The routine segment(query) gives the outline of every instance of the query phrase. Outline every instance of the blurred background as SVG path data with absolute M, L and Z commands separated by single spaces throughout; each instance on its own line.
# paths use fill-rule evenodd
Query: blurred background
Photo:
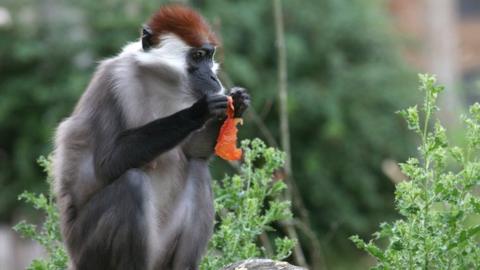
M 470 104 L 480 99 L 480 0 L 283 0 L 283 4 L 288 81 L 288 111 L 290 127 L 295 214 L 300 225 L 296 226 L 304 257 L 312 269 L 366 269 L 371 261 L 353 246 L 348 237 L 354 233 L 369 238 L 380 222 L 396 218 L 393 202 L 394 184 L 404 179 L 396 164 L 415 154 L 415 141 L 396 111 L 419 101 L 416 73 L 421 72 L 435 73 L 448 90 L 443 94 L 440 116 L 455 138 L 455 130 L 461 127 L 457 117 Z M 34 257 L 42 254 L 42 250 L 31 242 L 19 239 L 10 227 L 21 219 L 28 218 L 41 222 L 42 218 L 17 201 L 17 197 L 24 189 L 44 193 L 47 188 L 42 171 L 35 161 L 41 155 L 48 155 L 52 150 L 52 136 L 56 125 L 70 113 L 76 101 L 86 87 L 98 61 L 116 54 L 128 42 L 138 38 L 141 24 L 165 1 L 87 0 L 78 1 L 58 0 L 0 0 L 0 269 L 23 269 Z M 222 63 L 222 77 L 226 85 L 239 85 L 249 89 L 253 100 L 253 108 L 240 131 L 240 138 L 260 137 L 273 146 L 280 144 L 278 108 L 278 65 L 273 6 L 273 1 L 191 0 L 184 2 L 200 10 L 222 38 L 223 45 L 216 58 Z M 214 175 L 217 180 L 232 170 L 216 159 L 214 166 Z

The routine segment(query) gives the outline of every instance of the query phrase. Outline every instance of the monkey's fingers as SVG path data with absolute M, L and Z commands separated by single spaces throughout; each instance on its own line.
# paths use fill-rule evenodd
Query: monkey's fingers
M 240 118 L 249 106 L 251 101 L 250 96 L 246 90 L 247 89 L 237 87 L 232 89 L 231 94 L 231 95 L 233 99 L 235 108 L 234 117 L 238 118 L 239 116 Z
M 227 96 L 221 95 L 208 95 L 207 98 L 208 107 L 210 115 L 221 117 L 221 116 L 225 116 L 228 102 L 227 100 Z

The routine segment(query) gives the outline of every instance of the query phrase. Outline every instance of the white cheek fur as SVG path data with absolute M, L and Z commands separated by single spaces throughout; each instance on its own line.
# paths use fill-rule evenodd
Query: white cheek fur
M 174 34 L 167 34 L 161 38 L 159 46 L 152 48 L 146 52 L 142 50 L 141 42 L 135 42 L 129 44 L 123 48 L 121 55 L 133 54 L 135 58 L 139 63 L 141 65 L 155 66 L 156 65 L 166 65 L 180 73 L 186 74 L 187 66 L 186 59 L 188 52 L 192 47 L 189 46 Z M 214 61 L 211 69 L 214 74 L 217 74 L 220 67 L 218 63 Z M 223 84 L 220 93 L 224 94 L 225 90 Z
M 187 67 L 186 58 L 187 54 L 191 47 L 189 46 L 174 34 L 167 34 L 161 38 L 160 43 L 158 47 L 154 47 L 145 52 L 141 47 L 141 42 L 136 42 L 125 46 L 121 54 L 134 54 L 136 59 L 140 64 L 152 66 L 155 65 L 166 65 L 176 70 L 181 73 L 185 73 Z
M 220 69 L 220 65 L 216 62 L 214 61 L 211 69 L 214 74 L 218 75 L 218 70 Z M 221 81 L 219 80 L 221 86 L 221 90 L 218 92 L 221 94 L 225 94 L 225 89 Z
M 217 74 L 218 71 L 220 67 L 220 65 L 216 62 L 214 60 L 212 68 L 213 73 Z

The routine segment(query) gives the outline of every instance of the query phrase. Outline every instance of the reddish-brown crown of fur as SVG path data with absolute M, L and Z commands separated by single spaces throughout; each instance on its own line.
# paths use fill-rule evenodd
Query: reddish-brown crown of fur
M 185 6 L 176 4 L 177 5 L 172 5 L 164 6 L 161 8 L 153 15 L 148 24 L 157 40 L 161 35 L 171 33 L 176 35 L 189 45 L 193 47 L 199 47 L 207 43 L 217 46 L 219 41 L 206 22 L 203 17 L 193 10 Z

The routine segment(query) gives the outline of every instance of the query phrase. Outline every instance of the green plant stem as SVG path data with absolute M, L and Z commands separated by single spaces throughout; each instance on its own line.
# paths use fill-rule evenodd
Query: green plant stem
M 428 220 L 427 216 L 429 212 L 429 205 L 430 201 L 429 199 L 428 184 L 430 175 L 428 173 L 430 166 L 430 154 L 428 151 L 428 130 L 430 118 L 432 110 L 432 100 L 430 100 L 431 90 L 427 88 L 425 92 L 426 96 L 425 118 L 423 134 L 422 138 L 423 142 L 423 150 L 425 158 L 424 163 L 425 178 L 423 185 L 423 189 L 425 204 L 423 208 L 422 215 L 422 228 L 425 236 L 428 233 L 427 228 Z M 424 269 L 427 270 L 429 262 L 427 246 L 427 237 L 424 237 L 423 243 L 424 247 Z

